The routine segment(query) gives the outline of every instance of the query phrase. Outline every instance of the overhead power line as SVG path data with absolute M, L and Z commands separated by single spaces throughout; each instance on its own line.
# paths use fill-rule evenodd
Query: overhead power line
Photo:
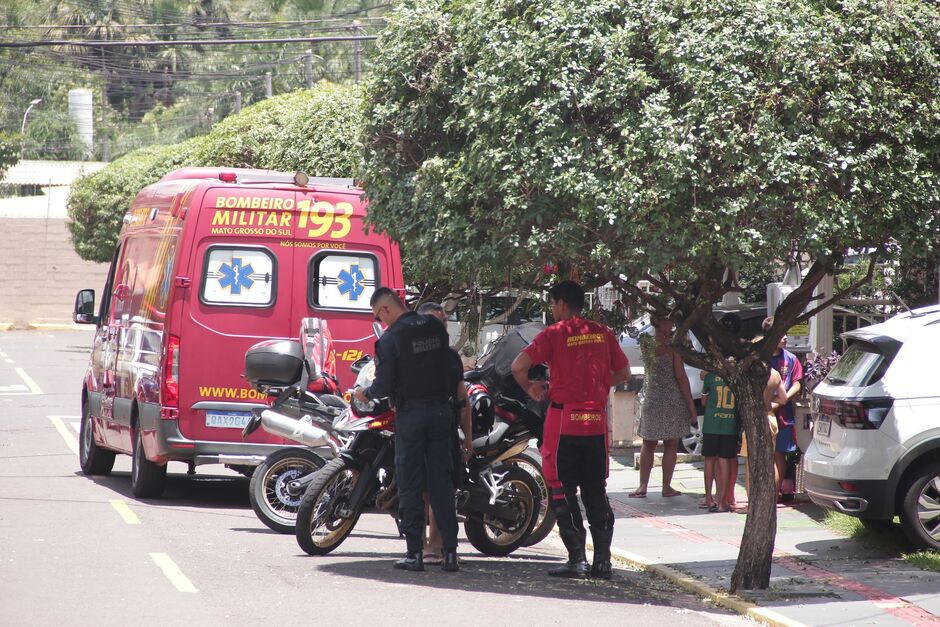
M 378 38 L 374 35 L 349 35 L 347 36 L 331 36 L 258 39 L 207 39 L 185 40 L 112 40 L 108 41 L 98 40 L 45 40 L 6 42 L 0 42 L 0 48 L 22 48 L 60 46 L 71 46 L 95 48 L 136 47 L 161 47 L 213 45 L 263 44 L 336 42 L 343 41 L 371 41 Z
M 348 17 L 324 17 L 301 20 L 249 21 L 201 22 L 197 20 L 184 22 L 164 23 L 138 23 L 126 24 L 115 22 L 111 24 L 115 29 L 162 28 L 176 27 L 193 28 L 264 28 L 273 27 L 282 28 L 302 26 L 327 22 L 343 22 L 348 24 Z M 0 29 L 9 30 L 79 30 L 86 29 L 96 26 L 93 24 L 31 24 L 27 25 L 5 24 L 0 24 Z M 387 19 L 383 17 L 363 17 L 358 19 L 365 25 L 370 25 L 374 22 L 384 23 Z

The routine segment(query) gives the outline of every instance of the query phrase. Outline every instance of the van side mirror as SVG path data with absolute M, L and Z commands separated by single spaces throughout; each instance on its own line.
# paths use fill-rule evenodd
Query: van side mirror
M 95 290 L 91 289 L 83 289 L 78 292 L 76 296 L 73 313 L 73 322 L 80 324 L 98 324 L 99 321 L 94 312 L 95 308 Z

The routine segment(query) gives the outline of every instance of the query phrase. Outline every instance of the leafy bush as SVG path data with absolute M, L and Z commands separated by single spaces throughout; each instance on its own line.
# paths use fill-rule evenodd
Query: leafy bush
M 315 90 L 296 92 L 269 99 L 247 108 L 217 124 L 208 135 L 191 139 L 178 144 L 141 149 L 125 155 L 97 173 L 81 178 L 73 185 L 68 205 L 74 248 L 83 259 L 101 261 L 109 260 L 125 214 L 138 191 L 175 169 L 188 166 L 242 167 L 290 171 L 302 170 L 313 176 L 352 177 L 360 157 L 359 136 L 362 124 L 361 101 L 358 88 L 321 84 Z
M 312 91 L 300 91 L 265 100 L 249 107 L 217 124 L 193 155 L 194 162 L 204 165 L 260 168 L 285 171 L 302 170 L 312 176 L 352 177 L 360 156 L 359 136 L 363 119 L 359 88 L 326 84 L 322 84 Z
M 158 180 L 168 172 L 189 163 L 195 146 L 202 140 L 197 138 L 180 144 L 153 147 L 137 150 L 113 162 L 100 171 L 80 178 L 73 184 L 68 202 L 68 208 L 73 244 L 79 256 L 86 260 L 102 262 L 110 260 L 121 226 L 123 217 L 138 192 L 144 187 Z

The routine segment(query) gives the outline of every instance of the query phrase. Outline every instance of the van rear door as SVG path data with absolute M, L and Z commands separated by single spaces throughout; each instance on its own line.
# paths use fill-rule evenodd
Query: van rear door
M 295 232 L 296 273 L 304 273 L 304 279 L 295 281 L 293 299 L 296 317 L 316 317 L 327 320 L 333 340 L 337 374 L 341 391 L 351 389 L 355 378 L 349 367 L 356 360 L 374 351 L 373 317 L 369 300 L 378 285 L 399 286 L 400 279 L 390 240 L 373 232 L 365 235 L 362 224 L 365 213 L 360 190 L 337 190 L 314 190 L 298 192 L 298 226 Z
M 259 341 L 274 338 L 295 338 L 297 334 L 292 313 L 292 286 L 295 282 L 291 225 L 297 200 L 293 191 L 268 188 L 257 189 L 220 186 L 206 190 L 196 226 L 189 269 L 192 279 L 180 326 L 179 370 L 180 428 L 183 436 L 194 440 L 241 441 L 241 428 L 247 420 L 251 408 L 266 401 L 242 379 L 245 351 Z M 259 430 L 251 438 L 251 442 L 283 442 Z

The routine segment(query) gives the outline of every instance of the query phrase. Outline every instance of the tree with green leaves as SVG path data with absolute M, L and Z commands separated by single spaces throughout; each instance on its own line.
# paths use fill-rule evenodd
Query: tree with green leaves
M 11 134 L 0 132 L 0 181 L 2 179 L 7 170 L 18 162 L 20 155 L 20 136 L 16 134 Z
M 819 281 L 840 269 L 847 250 L 868 251 L 868 272 L 846 291 L 870 279 L 874 266 L 899 250 L 928 252 L 940 233 L 938 166 L 940 162 L 940 101 L 936 97 L 936 78 L 940 73 L 940 18 L 935 4 L 909 0 L 772 0 L 540 0 L 532 2 L 414 0 L 400 5 L 382 37 L 368 93 L 363 179 L 370 199 L 369 221 L 434 271 L 448 276 L 470 267 L 496 272 L 508 268 L 537 268 L 549 260 L 568 265 L 588 286 L 612 281 L 652 310 L 676 322 L 674 344 L 688 363 L 722 375 L 735 390 L 752 454 L 750 507 L 731 589 L 768 587 L 776 523 L 771 437 L 761 400 L 773 348 L 788 328 L 841 297 L 813 299 Z M 728 292 L 739 290 L 738 274 L 760 275 L 798 259 L 811 261 L 801 284 L 777 307 L 774 325 L 762 343 L 744 342 L 714 318 L 711 307 Z M 699 353 L 681 341 L 691 329 L 704 346 Z M 648 295 L 634 286 L 644 278 L 660 291 Z

